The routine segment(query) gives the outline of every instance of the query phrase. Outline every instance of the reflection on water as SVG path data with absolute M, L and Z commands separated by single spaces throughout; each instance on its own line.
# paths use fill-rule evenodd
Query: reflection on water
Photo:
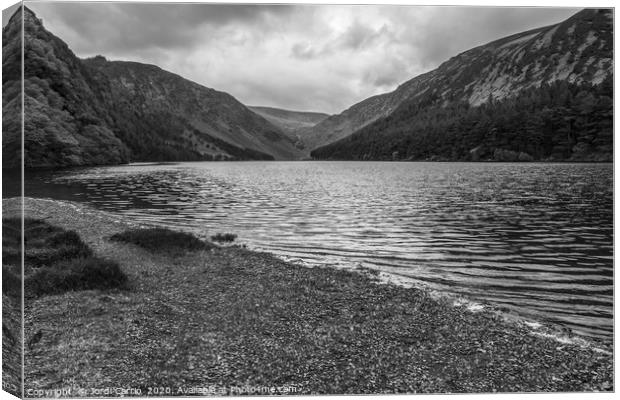
M 196 232 L 202 235 L 224 232 L 237 233 L 242 243 L 281 255 L 321 264 L 358 264 L 417 279 L 433 287 L 503 306 L 525 316 L 563 325 L 583 334 L 612 340 L 613 268 L 613 165 L 556 164 L 395 163 L 375 162 L 207 162 L 196 163 L 135 165 L 74 170 L 47 174 L 27 174 L 26 195 L 83 201 L 102 209 L 131 217 L 142 222 L 155 223 Z

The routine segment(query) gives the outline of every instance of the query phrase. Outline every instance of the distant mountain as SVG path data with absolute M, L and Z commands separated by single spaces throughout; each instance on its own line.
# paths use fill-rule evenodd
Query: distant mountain
M 313 148 L 334 142 L 347 136 L 359 129 L 384 116 L 388 115 L 398 107 L 410 94 L 415 92 L 416 82 L 413 82 L 412 87 L 406 86 L 407 84 L 402 85 L 393 92 L 374 96 L 352 106 L 346 110 L 339 114 L 331 116 L 311 128 L 304 128 L 302 134 L 306 139 L 309 148 Z
M 394 92 L 372 97 L 357 104 L 340 114 L 331 117 L 311 128 L 313 134 L 325 141 L 337 141 L 312 151 L 315 158 L 372 159 L 471 159 L 470 148 L 465 149 L 466 145 L 481 146 L 472 158 L 486 158 L 504 154 L 503 150 L 518 154 L 522 151 L 517 144 L 504 143 L 503 133 L 509 138 L 515 135 L 511 127 L 496 123 L 498 116 L 487 113 L 501 108 L 507 109 L 505 117 L 510 117 L 510 110 L 517 108 L 519 112 L 537 114 L 516 104 L 511 105 L 520 94 L 528 90 L 532 97 L 549 95 L 553 93 L 573 96 L 584 91 L 591 94 L 591 101 L 607 105 L 610 94 L 603 89 L 593 89 L 605 81 L 610 82 L 613 72 L 613 10 L 586 9 L 561 23 L 513 35 L 470 50 L 453 57 L 434 70 L 419 76 L 399 86 Z M 579 126 L 569 125 L 566 143 L 560 145 L 551 138 L 544 138 L 545 148 L 530 149 L 532 158 L 587 159 L 608 159 L 611 153 L 608 142 L 587 133 L 582 143 L 576 136 Z M 570 99 L 561 104 L 547 99 L 532 101 L 530 105 L 555 107 L 555 114 L 536 115 L 540 126 L 530 128 L 535 130 L 544 126 L 548 133 L 558 131 L 551 125 L 559 123 L 560 117 L 576 117 L 566 110 L 566 105 L 582 109 L 583 104 L 571 103 Z M 480 137 L 483 128 L 470 132 L 467 140 L 467 130 L 463 122 L 474 114 L 470 109 L 486 105 L 486 113 L 490 120 L 486 126 L 498 140 L 487 144 L 489 130 Z M 436 126 L 445 129 L 454 129 L 454 134 L 433 137 Z M 611 111 L 598 109 L 596 118 L 605 119 L 602 115 Z M 458 148 L 448 146 L 445 141 L 454 142 L 461 141 Z M 559 82 L 567 87 L 550 87 Z M 575 151 L 570 147 L 579 145 Z M 563 149 L 552 149 L 557 145 Z M 514 129 L 524 129 L 515 125 Z
M 247 107 L 278 127 L 292 139 L 296 142 L 296 146 L 301 149 L 308 148 L 304 140 L 303 128 L 310 128 L 329 117 L 328 114 L 313 112 L 306 112 L 286 110 L 271 107 L 251 106 Z
M 303 155 L 280 129 L 248 109 L 229 94 L 204 87 L 155 66 L 131 62 L 109 61 L 100 56 L 85 60 L 78 59 L 63 41 L 46 30 L 33 12 L 24 6 L 24 65 L 25 113 L 24 129 L 25 163 L 27 167 L 51 167 L 124 163 L 130 161 L 162 161 L 244 159 L 297 159 Z M 3 167 L 18 166 L 19 129 L 20 125 L 19 98 L 20 75 L 12 72 L 20 69 L 19 51 L 21 10 L 17 10 L 3 31 L 3 69 L 10 72 L 3 75 L 3 103 L 11 105 L 11 113 L 3 112 Z

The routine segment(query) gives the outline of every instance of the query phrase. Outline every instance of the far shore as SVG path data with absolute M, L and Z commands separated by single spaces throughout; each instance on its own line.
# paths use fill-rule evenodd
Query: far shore
M 305 267 L 278 259 L 273 255 L 231 246 L 173 254 L 164 252 L 150 252 L 136 246 L 109 240 L 110 236 L 136 226 L 132 221 L 75 202 L 24 198 L 25 216 L 76 231 L 97 255 L 117 262 L 128 277 L 127 289 L 75 291 L 28 300 L 25 307 L 25 342 L 38 335 L 37 342 L 25 348 L 25 391 L 58 389 L 61 396 L 111 396 L 119 394 L 102 391 L 106 388 L 132 389 L 123 395 L 298 394 L 335 394 L 613 391 L 613 350 L 602 344 L 590 346 L 559 342 L 553 338 L 534 334 L 527 325 L 508 322 L 495 313 L 476 312 L 435 297 L 426 290 L 379 283 L 372 273 Z M 3 199 L 3 217 L 20 215 L 21 198 Z
M 85 165 L 63 166 L 52 166 L 30 167 L 24 169 L 25 173 L 32 172 L 38 172 L 85 169 L 100 167 L 111 167 L 140 165 L 144 166 L 173 165 L 181 163 L 202 163 L 207 162 L 218 163 L 241 162 L 257 162 L 266 163 L 289 162 L 360 162 L 369 163 L 378 162 L 401 163 L 437 163 L 441 164 L 454 163 L 489 164 L 521 164 L 525 165 L 532 164 L 613 164 L 613 160 L 604 160 L 600 161 L 590 160 L 544 160 L 522 161 L 479 160 L 478 161 L 468 160 L 381 160 L 356 160 L 334 159 L 310 159 L 278 160 L 221 160 L 185 161 L 181 160 L 171 161 L 140 161 L 118 164 L 99 164 Z M 21 166 L 14 168 L 3 168 L 3 173 L 10 173 L 21 174 Z

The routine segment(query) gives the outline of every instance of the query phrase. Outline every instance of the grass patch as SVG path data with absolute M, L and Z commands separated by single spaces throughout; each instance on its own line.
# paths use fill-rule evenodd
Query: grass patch
M 37 296 L 63 293 L 67 291 L 98 289 L 109 289 L 121 287 L 126 284 L 127 278 L 118 265 L 118 264 L 112 261 L 93 257 L 87 257 L 60 261 L 51 268 L 42 268 L 27 277 L 24 284 L 27 293 L 33 296 Z
M 28 298 L 51 294 L 57 294 L 69 291 L 96 289 L 107 289 L 121 287 L 126 283 L 127 278 L 117 263 L 95 257 L 90 248 L 75 231 L 65 230 L 41 220 L 25 218 L 24 223 L 24 278 L 25 294 Z M 3 292 L 12 295 L 19 295 L 21 291 L 20 268 L 14 266 L 21 266 L 21 218 L 4 218 L 3 223 Z
M 218 233 L 210 237 L 212 241 L 223 243 L 228 243 L 232 242 L 237 238 L 237 234 L 227 233 Z
M 173 231 L 165 228 L 139 228 L 137 229 L 130 229 L 123 232 L 112 235 L 109 239 L 116 241 L 134 244 L 148 250 L 155 252 L 180 251 L 192 251 L 209 249 L 215 247 L 211 244 L 201 240 L 192 234 L 184 232 Z
M 44 221 L 26 218 L 24 222 L 24 259 L 26 268 L 32 267 L 37 268 L 51 265 L 56 262 L 76 258 L 84 258 L 92 255 L 92 250 L 82 241 L 77 233 L 73 231 L 67 231 L 61 228 L 51 225 Z M 17 218 L 4 218 L 3 223 L 3 264 L 21 265 L 21 220 Z
M 10 265 L 21 265 L 21 219 L 17 218 L 4 218 L 2 226 L 2 243 L 3 247 L 2 252 L 2 262 L 3 266 Z
M 2 290 L 3 294 L 13 297 L 20 297 L 22 284 L 20 278 L 21 272 L 18 267 L 10 265 L 3 264 L 2 269 Z

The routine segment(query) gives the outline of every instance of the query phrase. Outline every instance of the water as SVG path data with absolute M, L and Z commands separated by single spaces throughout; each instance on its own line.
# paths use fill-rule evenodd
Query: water
M 613 165 L 607 164 L 396 163 L 370 162 L 205 162 L 201 163 L 158 164 L 106 167 L 27 175 L 26 195 L 79 201 L 147 223 L 154 223 L 207 235 L 229 232 L 239 235 L 239 241 L 249 246 L 315 264 L 365 266 L 416 280 L 437 289 L 502 306 L 524 317 L 569 328 L 582 335 L 611 341 L 613 320 Z

